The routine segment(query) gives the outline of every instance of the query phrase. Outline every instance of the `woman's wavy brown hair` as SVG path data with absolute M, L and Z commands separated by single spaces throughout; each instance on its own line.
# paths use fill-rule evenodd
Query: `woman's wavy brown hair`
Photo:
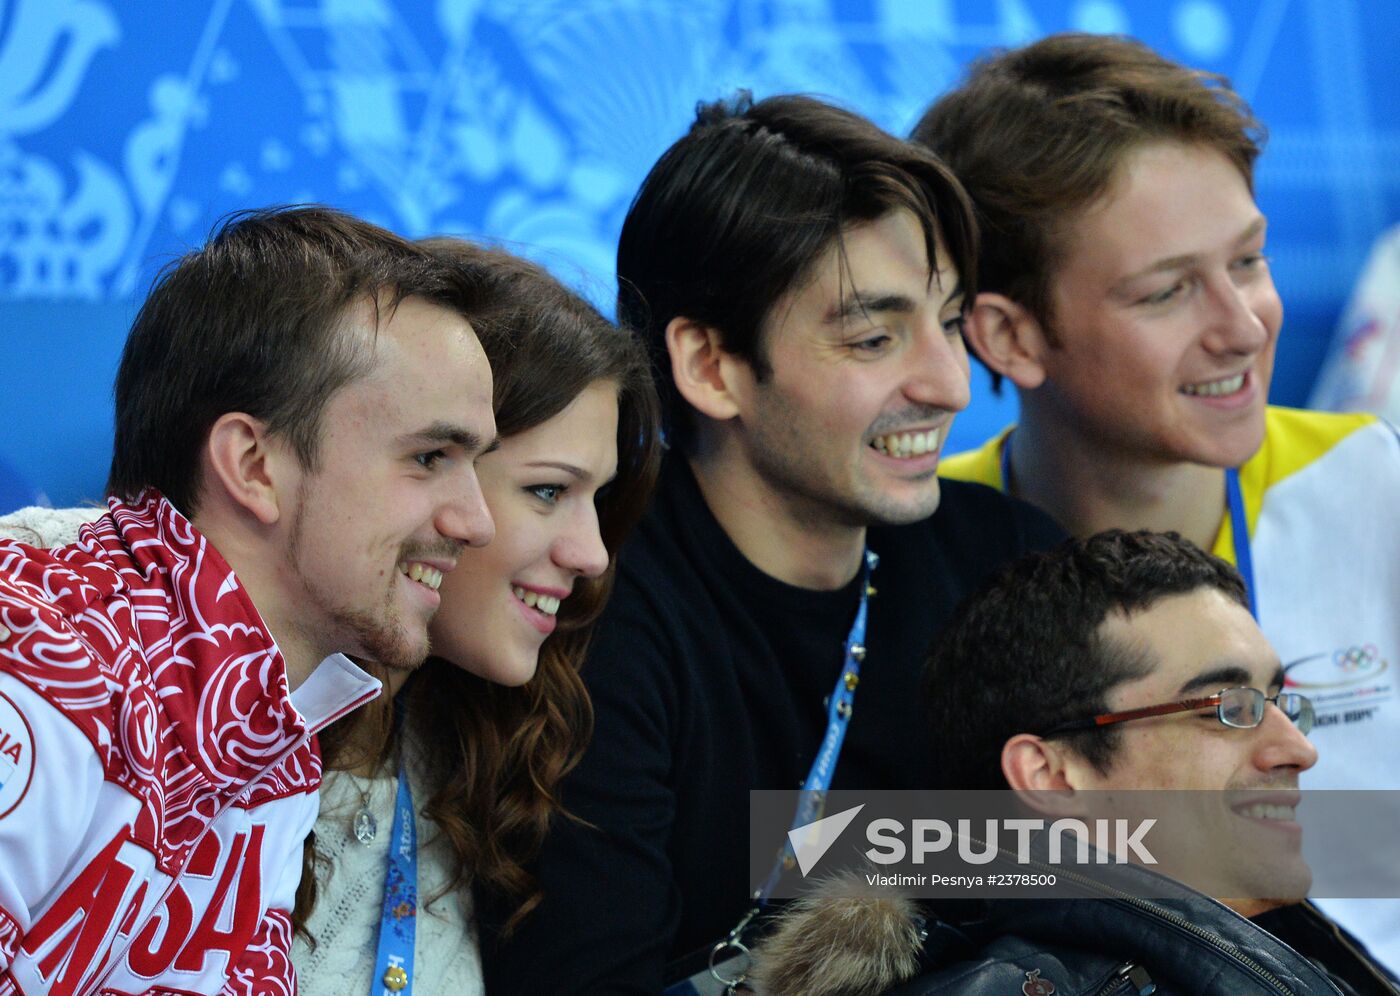
M 618 387 L 617 477 L 597 498 L 601 536 L 613 559 L 597 579 L 581 579 L 559 610 L 557 630 L 543 643 L 535 676 L 520 688 L 489 683 L 447 660 L 431 657 L 405 684 L 398 696 L 404 721 L 395 727 L 391 704 L 382 700 L 334 724 L 320 735 L 326 769 L 353 768 L 376 758 L 382 763 L 394 755 L 404 735 L 423 748 L 414 753 L 425 765 L 430 794 L 422 812 L 436 823 L 456 853 L 456 868 L 449 890 L 474 887 L 515 907 L 503 928 L 508 933 L 537 905 L 542 895 L 526 865 L 537 855 L 552 815 L 560 809 L 554 788 L 578 761 L 592 733 L 592 707 L 578 673 L 595 623 L 611 591 L 618 545 L 641 516 L 655 481 L 660 461 L 659 405 L 642 345 L 540 267 L 508 253 L 444 237 L 421 243 L 434 253 L 473 273 L 483 288 L 483 304 L 468 316 L 492 365 L 496 427 L 503 440 L 538 425 L 563 411 L 585 388 L 602 380 Z M 314 833 L 308 840 L 304 873 L 293 920 L 302 933 L 315 900 Z

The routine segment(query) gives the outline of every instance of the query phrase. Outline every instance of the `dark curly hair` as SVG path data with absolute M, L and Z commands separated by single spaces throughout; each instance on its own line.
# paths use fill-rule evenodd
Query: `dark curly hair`
M 933 745 L 934 789 L 1006 789 L 1000 763 L 1003 744 L 1019 732 L 1037 733 L 1106 709 L 1106 696 L 1117 685 L 1150 672 L 1154 664 L 1143 652 L 1105 637 L 1100 628 L 1110 613 L 1139 613 L 1164 598 L 1205 588 L 1215 589 L 1247 608 L 1245 585 L 1235 568 L 1174 533 L 1108 531 L 1083 539 L 1073 539 L 1051 551 L 1033 554 L 1009 565 L 963 602 L 931 651 L 924 674 L 925 711 Z M 1066 743 L 1102 772 L 1107 770 L 1117 745 L 1116 730 L 1110 728 L 1067 735 Z

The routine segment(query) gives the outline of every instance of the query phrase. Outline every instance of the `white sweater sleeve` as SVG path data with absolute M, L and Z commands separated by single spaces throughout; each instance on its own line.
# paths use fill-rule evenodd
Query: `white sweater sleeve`
M 51 547 L 69 544 L 76 541 L 80 527 L 84 524 L 95 520 L 105 513 L 106 508 L 88 507 L 57 509 L 30 506 L 0 517 L 0 539 L 12 539 L 34 547 Z

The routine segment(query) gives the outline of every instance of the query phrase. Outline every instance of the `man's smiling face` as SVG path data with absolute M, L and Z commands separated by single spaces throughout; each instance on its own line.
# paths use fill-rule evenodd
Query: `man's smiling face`
M 1052 328 L 1058 345 L 1048 347 L 1041 357 L 1048 381 L 1039 389 L 1066 430 L 1116 454 L 1161 462 L 1188 461 L 1222 467 L 1241 464 L 1262 445 L 1265 407 L 1283 311 L 1264 253 L 1265 222 L 1240 171 L 1219 151 L 1172 142 L 1145 145 L 1126 157 L 1109 192 L 1067 224 L 1059 243 L 1064 257 L 1052 274 Z
M 413 669 L 428 655 L 428 623 L 438 606 L 441 575 L 452 570 L 463 547 L 484 545 L 495 533 L 476 475 L 475 460 L 495 439 L 491 370 L 474 332 L 465 318 L 427 301 L 410 296 L 380 320 L 368 301 L 348 310 L 345 321 L 374 350 L 371 371 L 337 391 L 326 405 L 316 468 L 301 468 L 299 485 L 287 509 L 291 522 L 282 571 L 284 613 L 318 658 L 334 651 L 349 652 L 393 669 Z
M 1301 855 L 1301 829 L 1294 818 L 1300 773 L 1316 763 L 1317 750 L 1275 704 L 1266 703 L 1261 724 L 1248 730 L 1223 725 L 1214 708 L 1144 718 L 1116 725 L 1117 743 L 1106 773 L 1079 765 L 1076 786 L 1107 802 L 1122 790 L 1185 790 L 1188 794 L 1157 797 L 1156 806 L 1187 804 L 1200 819 L 1189 842 L 1176 832 L 1167 843 L 1185 845 L 1157 855 L 1174 876 L 1201 885 L 1216 897 L 1304 896 L 1311 874 Z M 1116 612 L 1101 625 L 1100 636 L 1120 646 L 1140 651 L 1155 665 L 1147 675 L 1116 685 L 1107 698 L 1108 712 L 1119 712 L 1182 700 L 1207 697 L 1230 687 L 1253 687 L 1273 696 L 1285 681 L 1278 657 L 1245 607 L 1214 588 L 1169 596 L 1128 617 Z
M 763 345 L 772 374 L 761 381 L 750 374 L 739 390 L 745 457 L 770 491 L 796 518 L 852 526 L 914 522 L 933 513 L 940 499 L 936 467 L 952 419 L 969 401 L 968 364 L 962 337 L 963 296 L 957 272 L 948 263 L 932 272 L 920 223 L 909 210 L 897 209 L 875 220 L 845 229 L 840 252 L 834 243 L 817 263 L 809 281 L 780 298 L 765 322 Z

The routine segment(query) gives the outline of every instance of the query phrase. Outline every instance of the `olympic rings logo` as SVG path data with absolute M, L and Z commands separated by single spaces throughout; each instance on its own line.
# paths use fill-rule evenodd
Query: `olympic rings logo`
M 1353 646 L 1336 651 L 1332 656 L 1334 665 L 1345 674 L 1374 671 L 1379 655 L 1379 649 L 1373 644 L 1367 644 L 1363 646 Z

